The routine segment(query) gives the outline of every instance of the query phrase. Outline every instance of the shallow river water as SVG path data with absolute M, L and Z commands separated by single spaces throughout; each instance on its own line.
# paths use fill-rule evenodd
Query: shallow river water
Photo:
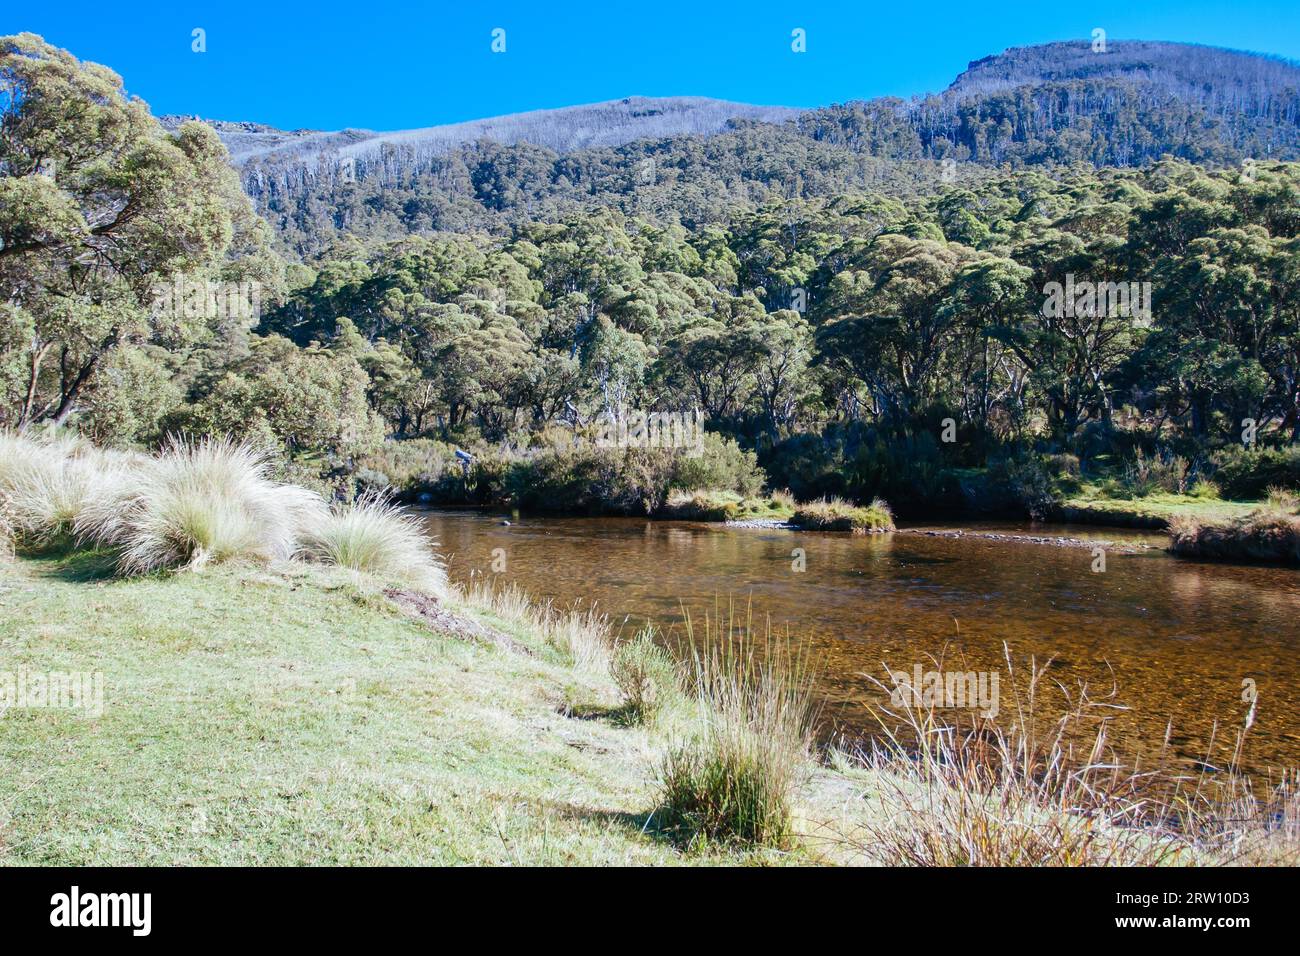
M 1148 549 L 1105 553 L 1105 571 L 1095 572 L 1092 549 L 963 537 L 959 539 L 911 534 L 851 536 L 637 519 L 524 517 L 462 512 L 422 512 L 422 519 L 449 557 L 452 578 L 463 583 L 473 575 L 517 583 L 532 595 L 564 605 L 595 603 L 628 633 L 646 619 L 680 635 L 683 605 L 697 618 L 730 600 L 803 643 L 815 658 L 826 714 L 851 733 L 874 725 L 870 709 L 888 701 L 868 675 L 888 681 L 886 671 L 936 670 L 933 657 L 944 657 L 943 670 L 999 672 L 1003 710 L 1010 706 L 1003 643 L 1018 669 L 1052 660 L 1050 676 L 1069 689 L 1086 680 L 1095 695 L 1118 686 L 1115 737 L 1125 749 L 1149 753 L 1159 746 L 1171 721 L 1174 753 L 1187 760 L 1206 758 L 1216 723 L 1218 740 L 1230 742 L 1247 715 L 1246 692 L 1253 688 L 1260 698 L 1244 765 L 1254 771 L 1300 766 L 1300 573 L 1289 569 L 1193 563 L 1163 553 L 1164 535 L 1116 529 L 967 524 L 966 530 L 1083 538 Z

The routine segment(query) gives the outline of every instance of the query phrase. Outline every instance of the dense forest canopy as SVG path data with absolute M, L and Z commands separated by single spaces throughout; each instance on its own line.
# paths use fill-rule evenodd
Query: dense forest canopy
M 772 482 L 806 493 L 935 494 L 953 468 L 1007 467 L 1061 452 L 1088 461 L 1171 448 L 1209 475 L 1253 422 L 1260 445 L 1292 443 L 1300 432 L 1300 164 L 1266 157 L 1296 155 L 1295 68 L 1271 62 L 1239 84 L 1222 56 L 1201 96 L 1173 95 L 1170 75 L 1197 69 L 1160 47 L 1158 69 L 1127 78 L 1080 76 L 1074 67 L 1026 92 L 1024 57 L 1000 72 L 980 63 L 949 93 L 910 104 L 883 101 L 818 111 L 785 126 L 746 121 L 712 137 L 676 137 L 564 154 L 525 144 L 476 143 L 416 162 L 396 149 L 350 168 L 250 161 L 242 170 L 247 199 L 214 132 L 201 122 L 165 130 L 109 71 L 23 35 L 0 44 L 0 426 L 69 423 L 105 442 L 153 443 L 169 432 L 232 432 L 276 444 L 299 468 L 331 477 L 356 473 L 387 437 L 525 454 L 579 440 L 627 408 L 699 409 L 710 429 L 757 453 Z M 159 308 L 156 288 L 178 275 L 221 283 L 257 280 L 261 314 L 240 322 L 223 310 Z M 275 225 L 283 261 L 253 203 Z

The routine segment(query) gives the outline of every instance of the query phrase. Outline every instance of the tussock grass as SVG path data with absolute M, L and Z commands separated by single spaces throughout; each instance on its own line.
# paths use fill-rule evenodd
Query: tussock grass
M 846 838 L 862 859 L 890 866 L 1142 866 L 1249 862 L 1294 863 L 1300 856 L 1300 804 L 1293 777 L 1262 798 L 1256 798 L 1248 779 L 1236 770 L 1246 735 L 1255 718 L 1252 707 L 1228 768 L 1190 773 L 1171 759 L 1167 741 L 1146 768 L 1124 762 L 1108 740 L 1109 716 L 1116 708 L 1114 692 L 1097 699 L 1083 686 L 1054 711 L 1045 704 L 1047 667 L 1031 663 L 1026 678 L 1017 674 L 1007 651 L 1007 682 L 1014 698 L 1009 718 L 998 723 L 941 712 L 904 693 L 900 707 L 881 718 L 882 736 L 855 755 L 859 763 L 874 772 L 881 810 Z M 1091 743 L 1079 749 L 1071 741 L 1080 739 Z
M 0 435 L 0 506 L 13 539 L 32 545 L 44 545 L 71 535 L 86 509 L 100 502 L 119 481 L 138 465 L 140 456 L 101 451 L 75 437 L 56 434 L 32 436 L 5 433 Z
M 877 497 L 868 507 L 858 507 L 838 497 L 830 497 L 799 506 L 794 515 L 793 522 L 806 530 L 821 531 L 850 531 L 854 533 L 886 532 L 895 530 L 892 511 L 887 503 Z
M 787 520 L 793 512 L 793 499 L 786 493 L 778 493 L 768 497 L 744 497 L 734 492 L 697 489 L 693 491 L 673 491 L 656 513 L 657 517 L 670 519 L 717 522 L 758 519 Z
M 668 651 L 655 642 L 653 629 L 647 627 L 638 632 L 634 637 L 618 644 L 614 650 L 610 663 L 610 674 L 620 693 L 625 713 L 636 723 L 653 723 L 662 714 L 678 705 L 683 697 L 680 672 L 677 662 Z
M 432 594 L 445 595 L 447 591 L 446 571 L 417 519 L 375 493 L 368 493 L 352 504 L 337 505 L 308 523 L 305 534 L 305 553 L 319 562 L 373 575 L 388 580 L 409 582 Z
M 660 806 L 656 814 L 665 830 L 688 845 L 733 844 L 756 847 L 788 848 L 794 839 L 794 801 L 797 788 L 808 771 L 816 711 L 811 693 L 811 675 L 805 658 L 783 641 L 773 639 L 769 626 L 762 638 L 756 638 L 748 611 L 743 619 L 732 609 L 704 622 L 703 649 L 696 643 L 690 617 L 686 616 L 686 631 L 694 649 L 693 662 L 694 691 L 702 712 L 696 732 L 672 741 L 659 766 Z
M 1285 515 L 1296 515 L 1300 510 L 1300 495 L 1290 489 L 1278 486 L 1271 486 L 1267 490 L 1264 506 L 1264 510 L 1275 512 Z
M 797 508 L 797 503 L 793 494 L 787 489 L 780 489 L 772 492 L 769 497 L 774 504 L 779 507 L 793 512 Z
M 418 523 L 375 495 L 331 509 L 316 492 L 271 479 L 269 456 L 256 448 L 224 438 L 171 439 L 156 456 L 100 450 L 75 437 L 37 437 L 0 432 L 0 555 L 24 544 L 44 544 L 59 538 L 114 550 L 120 574 L 137 575 L 165 569 L 200 568 L 210 563 L 238 559 L 267 562 L 303 556 L 394 582 L 406 582 L 440 598 L 446 595 L 446 572 Z
M 305 489 L 270 480 L 267 455 L 248 445 L 221 438 L 192 441 L 172 439 L 163 451 L 127 480 L 118 482 L 98 506 L 87 513 L 76 529 L 80 538 L 118 549 L 118 567 L 123 574 L 141 574 L 163 569 L 200 568 L 209 563 L 237 559 L 267 561 L 288 559 L 296 553 L 303 528 L 317 526 L 326 516 L 321 497 Z

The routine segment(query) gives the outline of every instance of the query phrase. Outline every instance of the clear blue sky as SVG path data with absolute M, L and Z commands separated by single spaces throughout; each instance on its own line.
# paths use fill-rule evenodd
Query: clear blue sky
M 881 95 L 908 95 L 942 89 L 971 60 L 1018 45 L 1089 36 L 1099 26 L 1111 37 L 1184 41 L 1276 54 L 1300 61 L 1300 7 L 1296 1 L 1131 0 L 1082 4 L 953 0 L 829 3 L 732 3 L 668 0 L 536 0 L 532 2 L 386 2 L 382 0 L 287 2 L 138 3 L 49 0 L 45 5 L 4 2 L 0 10 L 0 35 L 29 30 L 85 59 L 104 63 L 123 75 L 129 91 L 144 98 L 156 113 L 190 113 L 212 118 L 255 120 L 281 127 L 398 129 L 638 95 L 703 95 L 754 103 L 811 106 Z M 791 30 L 807 30 L 807 53 L 791 53 Z M 191 30 L 206 29 L 207 53 L 191 52 Z M 491 53 L 491 30 L 506 29 L 506 53 Z

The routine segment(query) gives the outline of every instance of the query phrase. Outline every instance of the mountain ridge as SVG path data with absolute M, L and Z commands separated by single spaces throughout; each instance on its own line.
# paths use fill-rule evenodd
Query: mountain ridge
M 350 128 L 334 131 L 303 130 L 285 131 L 258 122 L 201 120 L 217 130 L 238 166 L 251 159 L 271 155 L 300 156 L 327 151 L 353 158 L 389 147 L 410 146 L 418 151 L 441 152 L 485 138 L 507 145 L 524 142 L 565 153 L 584 148 L 619 146 L 647 136 L 706 134 L 722 131 L 734 119 L 779 123 L 805 111 L 794 107 L 756 105 L 705 97 L 627 97 L 594 103 L 527 111 L 427 127 L 387 131 Z M 174 128 L 192 117 L 169 115 L 160 118 L 166 128 Z

